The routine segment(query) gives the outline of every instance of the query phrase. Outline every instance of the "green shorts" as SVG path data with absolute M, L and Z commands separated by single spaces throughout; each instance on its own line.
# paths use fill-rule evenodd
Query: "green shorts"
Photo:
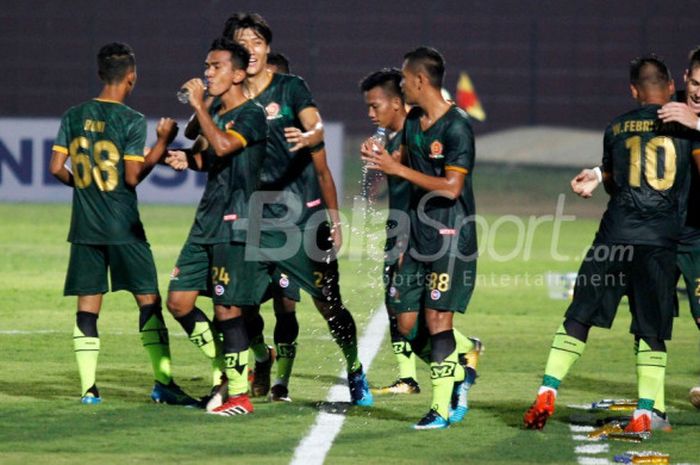
M 589 250 L 579 270 L 574 290 L 573 300 L 566 312 L 565 316 L 584 324 L 606 328 L 611 328 L 620 301 L 623 295 L 628 296 L 632 318 L 630 333 L 642 337 L 652 337 L 664 340 L 671 340 L 673 318 L 677 311 L 677 299 L 675 298 L 676 268 L 676 250 L 655 246 L 594 244 Z
M 258 305 L 261 301 L 264 293 L 270 282 L 268 265 L 262 262 L 250 261 L 245 261 L 245 244 L 241 243 L 203 244 L 196 244 L 188 241 L 183 247 L 170 277 L 169 291 L 198 291 L 201 295 L 210 296 L 216 305 L 237 306 Z
M 694 319 L 700 318 L 700 249 L 694 249 L 690 250 L 678 250 L 676 258 L 677 262 L 676 281 L 681 276 L 683 277 L 685 284 L 691 312 Z
M 389 302 L 396 313 L 411 312 L 418 312 L 425 308 L 443 311 L 465 313 L 476 283 L 476 260 L 461 260 L 448 254 L 433 262 L 420 262 L 414 259 L 409 252 L 403 256 L 403 262 L 397 267 L 388 290 Z
M 303 289 L 315 299 L 328 302 L 341 302 L 339 283 L 339 274 L 337 258 L 330 239 L 330 225 L 325 221 L 315 226 L 309 225 L 294 239 L 279 231 L 267 231 L 262 233 L 261 240 L 262 249 L 261 258 L 276 266 L 280 273 L 286 274 L 290 280 Z
M 108 245 L 71 244 L 70 259 L 64 287 L 64 295 L 87 295 L 104 294 L 109 290 L 107 278 L 107 270 L 109 270 L 112 291 L 127 290 L 137 295 L 158 294 L 157 274 L 152 253 L 148 242 L 134 242 L 129 244 Z
M 300 288 L 298 284 L 285 273 L 275 267 L 271 277 L 271 281 L 261 302 L 266 302 L 274 298 L 283 297 L 296 302 L 300 302 Z

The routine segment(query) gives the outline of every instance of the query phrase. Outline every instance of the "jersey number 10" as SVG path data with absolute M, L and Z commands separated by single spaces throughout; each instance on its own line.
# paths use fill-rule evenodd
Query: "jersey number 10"
M 665 191 L 672 187 L 675 179 L 676 171 L 676 154 L 675 147 L 671 138 L 662 136 L 658 136 L 651 139 L 644 144 L 644 174 L 648 184 L 654 189 L 658 191 Z M 641 187 L 642 159 L 642 140 L 641 136 L 634 136 L 626 139 L 625 144 L 626 148 L 630 150 L 630 160 L 629 187 Z M 659 178 L 658 169 L 659 153 L 659 149 L 663 149 L 664 153 L 664 164 L 663 177 Z
M 96 141 L 92 147 L 89 139 L 85 137 L 81 136 L 72 140 L 69 147 L 69 152 L 73 169 L 74 181 L 77 188 L 83 189 L 88 187 L 94 180 L 99 190 L 107 192 L 114 190 L 118 184 L 119 174 L 117 168 L 117 164 L 120 158 L 119 152 L 114 143 L 108 140 L 102 140 Z M 91 153 L 96 166 L 92 166 L 90 158 Z M 107 158 L 102 158 L 104 153 Z

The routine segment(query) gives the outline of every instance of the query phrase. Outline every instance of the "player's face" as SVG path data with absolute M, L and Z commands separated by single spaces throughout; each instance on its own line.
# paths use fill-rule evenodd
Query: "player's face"
M 397 100 L 390 97 L 382 87 L 377 86 L 364 93 L 365 101 L 368 108 L 368 116 L 372 123 L 380 127 L 384 127 L 385 128 L 390 126 L 396 114 L 397 110 L 394 100 Z
M 230 52 L 223 50 L 210 51 L 205 62 L 205 76 L 207 80 L 207 86 L 209 95 L 215 96 L 219 96 L 225 93 L 231 88 L 235 77 Z
M 402 75 L 401 86 L 406 104 L 413 105 L 417 104 L 417 99 L 419 92 L 419 84 L 418 86 L 419 76 L 415 73 L 414 73 L 407 67 L 407 63 L 405 61 L 402 67 Z
M 694 113 L 700 114 L 700 67 L 694 67 L 693 69 L 686 72 L 685 79 L 685 83 L 687 104 Z
M 257 34 L 256 30 L 249 28 L 237 30 L 234 36 L 234 41 L 246 48 L 250 54 L 250 60 L 246 71 L 248 75 L 254 76 L 267 69 L 267 55 L 270 49 L 264 38 Z

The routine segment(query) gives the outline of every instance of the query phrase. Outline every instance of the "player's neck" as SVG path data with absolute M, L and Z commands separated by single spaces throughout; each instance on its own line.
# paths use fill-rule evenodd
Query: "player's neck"
M 238 85 L 232 85 L 230 89 L 219 97 L 222 104 L 222 112 L 226 112 L 241 105 L 247 101 L 248 99 L 243 91 L 243 83 Z
M 391 123 L 387 125 L 387 129 L 388 129 L 392 132 L 397 132 L 401 130 L 403 128 L 406 117 L 405 113 L 398 115 L 391 121 Z
M 245 81 L 244 90 L 245 93 L 248 98 L 255 98 L 269 85 L 275 74 L 267 69 L 262 69 L 264 70 L 256 75 L 252 76 L 248 76 Z
M 423 118 L 423 126 L 427 127 L 431 126 L 449 110 L 451 106 L 451 104 L 445 101 L 442 97 L 439 92 L 432 91 L 425 94 L 424 98 L 418 104 L 424 113 Z
M 98 99 L 103 100 L 107 100 L 122 103 L 124 102 L 129 93 L 126 85 L 122 84 L 106 84 L 103 88 L 98 97 Z

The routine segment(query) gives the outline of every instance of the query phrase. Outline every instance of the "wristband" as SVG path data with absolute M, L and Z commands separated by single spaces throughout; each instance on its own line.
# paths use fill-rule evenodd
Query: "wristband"
M 594 173 L 598 182 L 601 183 L 603 180 L 602 172 L 599 166 L 597 166 L 593 168 Z
M 314 153 L 324 148 L 325 146 L 324 141 L 319 142 L 319 143 L 309 147 L 308 150 L 312 153 Z

